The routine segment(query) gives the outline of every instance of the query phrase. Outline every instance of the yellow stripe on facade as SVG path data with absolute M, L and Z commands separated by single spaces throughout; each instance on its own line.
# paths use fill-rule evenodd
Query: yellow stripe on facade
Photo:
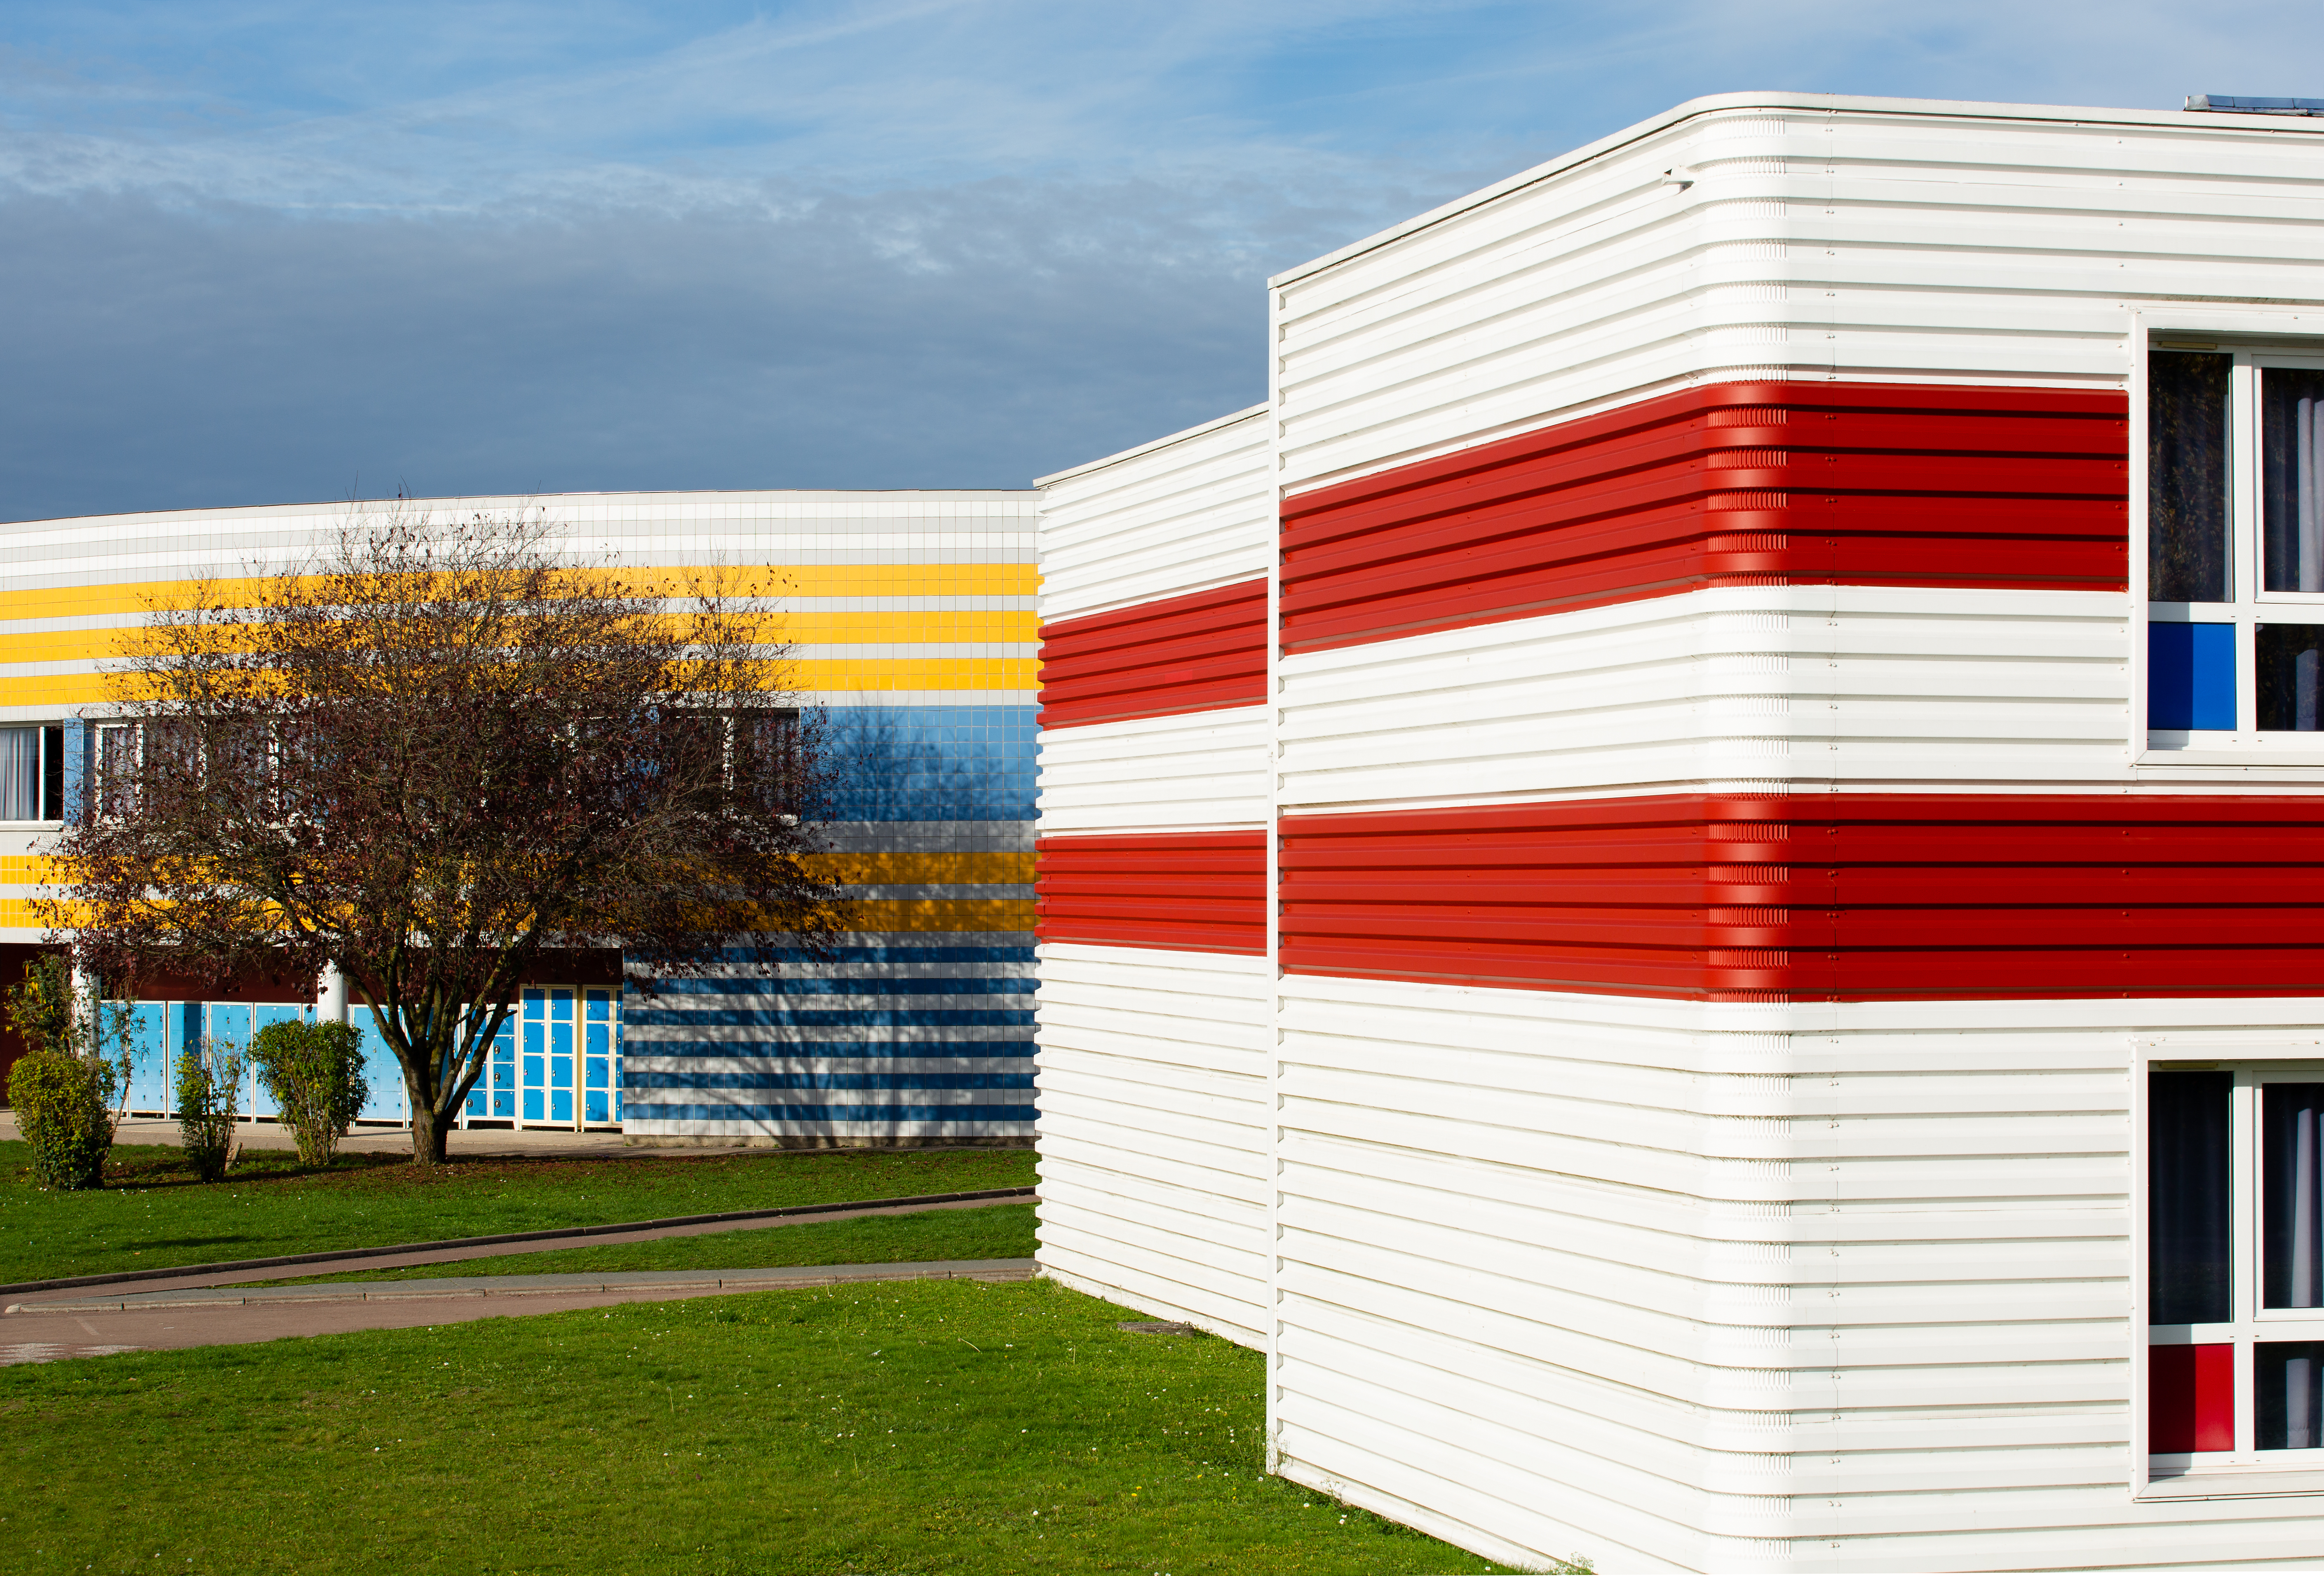
M 785 613 L 766 621 L 766 640 L 798 644 L 906 644 L 1034 642 L 1039 640 L 1039 616 L 1032 612 L 984 611 L 863 612 L 860 613 Z M 23 663 L 98 662 L 120 656 L 123 638 L 139 632 L 143 625 L 119 628 L 0 634 L 0 666 Z
M 807 862 L 815 874 L 849 885 L 1030 884 L 1036 878 L 1036 855 L 1029 853 L 861 853 L 815 856 Z
M 857 692 L 907 691 L 1022 691 L 1028 702 L 1039 687 L 1038 659 L 866 659 L 799 661 L 788 666 L 788 687 L 807 691 Z M 12 676 L 0 671 L 0 691 L 11 705 L 48 707 L 61 712 L 113 701 L 101 674 Z
M 781 598 L 830 596 L 1031 596 L 1039 594 L 1039 574 L 1032 564 L 889 564 L 746 567 L 733 571 L 729 588 L 734 594 Z M 83 586 L 32 588 L 0 593 L 0 620 L 134 616 L 156 604 L 173 606 L 193 583 L 189 578 Z M 628 573 L 628 584 L 641 594 L 681 595 L 687 593 L 689 569 L 645 567 Z M 211 581 L 213 594 L 229 603 L 254 603 L 261 580 L 248 576 Z

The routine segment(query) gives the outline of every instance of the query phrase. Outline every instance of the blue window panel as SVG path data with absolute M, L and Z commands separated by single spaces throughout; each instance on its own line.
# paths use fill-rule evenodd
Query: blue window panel
M 373 1027 L 358 1025 L 369 1098 L 360 1115 L 362 1120 L 385 1121 L 402 1120 L 406 1115 L 404 1080 L 400 1063 Z
M 171 1110 L 174 1072 L 168 1003 L 139 1002 L 134 1007 L 126 1036 L 132 1068 L 127 1106 L 134 1111 L 166 1112 Z M 118 1055 L 118 1045 L 108 1047 L 110 1054 Z
M 252 1035 L 252 1009 L 246 1003 L 208 1003 L 208 1034 L 212 1040 L 229 1044 L 236 1049 L 246 1049 Z
M 2153 729 L 2233 731 L 2236 723 L 2235 625 L 2154 622 L 2149 623 L 2148 726 Z

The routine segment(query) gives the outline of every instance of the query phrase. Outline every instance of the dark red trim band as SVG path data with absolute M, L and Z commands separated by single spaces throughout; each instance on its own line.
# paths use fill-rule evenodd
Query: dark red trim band
M 1674 393 L 1294 497 L 1281 507 L 1283 644 L 1286 651 L 1318 650 L 1720 585 L 1805 584 L 2121 590 L 2127 582 L 2127 410 L 2119 391 L 1774 382 L 1719 384 Z
M 1286 817 L 1279 835 L 1280 963 L 1288 972 L 1704 1000 L 1834 1000 L 2324 995 L 2324 798 L 1861 795 L 1672 796 L 1412 813 Z
M 1266 834 L 1247 832 L 1055 837 L 1038 841 L 1037 937 L 1042 943 L 1074 943 L 1261 955 L 1266 952 Z
M 1047 624 L 1043 630 L 1042 727 L 1056 727 L 1259 704 L 1266 698 L 1267 586 L 1262 579 Z

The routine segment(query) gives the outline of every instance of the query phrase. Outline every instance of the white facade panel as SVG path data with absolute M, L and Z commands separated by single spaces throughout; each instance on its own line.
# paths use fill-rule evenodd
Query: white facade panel
M 1701 100 L 1276 280 L 1279 484 L 1293 490 L 1480 442 L 1663 388 L 1731 375 L 2119 386 L 2127 380 L 2131 311 L 2164 301 L 2318 300 L 2311 226 L 2324 221 L 2316 123 L 2260 115 L 2197 115 L 1781 95 Z
M 1043 574 L 1042 616 L 1051 622 L 1266 576 L 1271 558 L 1276 515 L 1265 406 L 1043 480 L 1040 526 Z
M 1599 1571 L 2015 1569 L 2268 1559 L 2262 1527 L 2218 1542 L 2219 1502 L 2132 1499 L 2132 1286 L 2130 1087 L 2136 1037 L 2314 1038 L 2324 1000 L 1713 1006 L 1294 976 L 1278 982 L 1276 1415 L 1281 1471 L 1391 1514 L 1411 1504 L 1473 1520 L 1466 1529 L 1424 1524 L 1469 1547 L 1591 1559 Z M 2261 1508 L 2324 1540 L 2324 1509 Z
M 1860 789 L 1939 785 L 2024 788 L 2129 780 L 2129 605 L 2122 594 L 1818 586 L 1710 590 L 1280 658 L 1277 771 L 1285 812 L 1769 784 L 1796 778 Z
M 1263 959 L 1157 949 L 1052 945 L 1040 947 L 1039 1037 L 1040 1259 L 1045 1274 L 1130 1306 L 1193 1323 L 1250 1346 L 1264 1344 L 1267 1271 L 1267 1081 L 1268 967 Z
M 1042 731 L 1038 797 L 1039 834 L 1184 831 L 1265 825 L 1268 817 L 1267 708 L 1250 706 Z

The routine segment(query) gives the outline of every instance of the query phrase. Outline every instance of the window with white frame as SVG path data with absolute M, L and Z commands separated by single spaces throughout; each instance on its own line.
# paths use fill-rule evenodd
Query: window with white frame
M 51 725 L 0 725 L 0 822 L 56 821 L 61 818 L 64 779 L 64 728 Z
M 2157 338 L 2150 343 L 2147 371 L 2147 742 L 2150 749 L 2226 748 L 2324 753 L 2324 347 L 2233 348 Z
M 2148 1431 L 2151 1476 L 2156 1479 L 2236 1469 L 2324 1470 L 2324 1063 L 2151 1069 L 2148 1080 Z

